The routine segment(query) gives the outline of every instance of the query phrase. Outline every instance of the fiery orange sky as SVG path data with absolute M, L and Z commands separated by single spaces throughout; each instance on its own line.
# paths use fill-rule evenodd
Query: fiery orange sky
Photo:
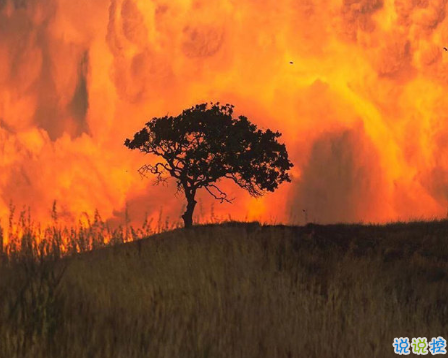
M 152 185 L 152 180 L 142 180 L 136 170 L 150 158 L 127 149 L 122 143 L 153 117 L 179 114 L 182 110 L 198 103 L 216 101 L 235 104 L 235 115 L 244 115 L 262 128 L 280 131 L 294 165 L 291 183 L 284 183 L 277 192 L 256 200 L 232 183 L 222 183 L 222 187 L 235 201 L 232 205 L 215 203 L 215 214 L 235 218 L 303 222 L 304 208 L 310 221 L 325 223 L 346 221 L 382 222 L 400 219 L 446 217 L 448 204 L 448 54 L 442 48 L 448 44 L 447 0 L 227 0 L 223 1 L 163 0 L 0 0 L 0 218 L 7 220 L 10 200 L 19 208 L 30 205 L 33 219 L 40 221 L 48 220 L 53 201 L 57 200 L 61 216 L 69 221 L 97 208 L 104 219 L 121 221 L 126 203 L 132 219 L 142 220 L 145 213 L 157 214 L 162 206 L 164 214 L 175 220 L 180 219 L 184 197 L 176 197 L 174 180 L 166 187 Z M 196 214 L 208 217 L 213 199 L 205 192 L 200 194 Z

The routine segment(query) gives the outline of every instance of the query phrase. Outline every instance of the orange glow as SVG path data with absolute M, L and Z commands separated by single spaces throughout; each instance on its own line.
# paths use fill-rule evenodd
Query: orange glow
M 49 224 L 52 202 L 57 201 L 62 221 L 76 224 L 83 211 L 93 215 L 95 208 L 112 223 L 123 223 L 126 203 L 132 221 L 142 222 L 146 214 L 157 218 L 160 209 L 174 221 L 179 220 L 184 202 L 182 195 L 175 196 L 174 181 L 166 187 L 152 185 L 152 180 L 142 180 L 136 170 L 151 159 L 139 153 L 130 151 L 122 144 L 153 117 L 176 114 L 195 104 L 210 101 L 235 104 L 235 115 L 243 114 L 260 127 L 279 131 L 295 166 L 291 172 L 293 180 L 258 201 L 231 183 L 223 181 L 221 186 L 236 202 L 214 206 L 216 216 L 286 222 L 293 216 L 303 225 L 305 209 L 309 220 L 322 223 L 339 222 L 382 222 L 402 219 L 446 217 L 448 204 L 448 54 L 443 48 L 448 45 L 448 20 L 444 1 L 414 2 L 403 0 L 302 0 L 271 1 L 142 0 L 18 1 L 0 1 L 0 215 L 3 224 L 7 224 L 10 200 L 19 208 L 30 206 L 33 220 Z M 207 219 L 213 199 L 204 191 L 198 197 L 203 207 L 202 221 Z

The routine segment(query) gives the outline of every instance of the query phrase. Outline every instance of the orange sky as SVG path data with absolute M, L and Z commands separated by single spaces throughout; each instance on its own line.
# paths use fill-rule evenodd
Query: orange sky
M 185 198 L 175 195 L 174 181 L 168 187 L 152 186 L 152 180 L 142 180 L 136 170 L 150 158 L 122 145 L 153 116 L 178 115 L 182 110 L 198 103 L 216 101 L 235 104 L 235 115 L 243 114 L 262 128 L 280 131 L 294 165 L 291 183 L 283 183 L 278 191 L 256 200 L 232 183 L 220 184 L 236 200 L 232 205 L 215 203 L 215 214 L 233 218 L 285 222 L 294 218 L 297 223 L 303 223 L 305 208 L 309 220 L 320 222 L 382 222 L 400 219 L 446 217 L 448 205 L 448 54 L 442 48 L 448 45 L 447 0 L 332 0 L 229 0 L 225 1 L 145 0 L 0 0 L 0 216 L 5 224 L 10 200 L 19 208 L 30 206 L 34 220 L 47 221 L 54 199 L 64 220 L 77 220 L 81 212 L 98 209 L 104 220 L 120 221 L 127 203 L 132 220 L 142 220 L 146 212 L 157 215 L 161 208 L 172 219 L 179 220 Z M 196 213 L 208 219 L 213 199 L 205 192 L 200 194 Z

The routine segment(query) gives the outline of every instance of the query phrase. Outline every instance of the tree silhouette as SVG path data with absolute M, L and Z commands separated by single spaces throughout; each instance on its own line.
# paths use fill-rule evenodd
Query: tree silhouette
M 260 197 L 267 191 L 273 192 L 284 181 L 291 181 L 287 172 L 293 165 L 289 160 L 285 145 L 277 142 L 277 138 L 282 135 L 278 132 L 260 130 L 245 117 L 240 115 L 238 119 L 232 118 L 234 105 L 221 105 L 212 103 L 209 109 L 207 103 L 197 105 L 185 110 L 177 117 L 167 116 L 151 119 L 141 131 L 135 134 L 132 140 L 126 138 L 124 145 L 130 149 L 138 149 L 144 153 L 149 153 L 164 159 L 154 165 L 144 165 L 139 170 L 140 174 L 150 173 L 157 176 L 156 183 L 166 181 L 169 176 L 176 179 L 178 192 L 183 192 L 187 200 L 187 208 L 182 216 L 186 229 L 193 225 L 192 217 L 196 203 L 195 198 L 198 189 L 204 188 L 216 199 L 223 203 L 233 201 L 216 185 L 221 178 L 228 178 L 247 191 L 254 197 Z

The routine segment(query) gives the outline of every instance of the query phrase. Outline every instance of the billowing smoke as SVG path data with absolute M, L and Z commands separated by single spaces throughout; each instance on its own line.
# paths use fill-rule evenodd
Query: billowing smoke
M 303 207 L 304 214 L 310 221 L 325 222 L 362 221 L 366 218 L 387 219 L 387 217 L 381 217 L 383 191 L 382 172 L 377 153 L 370 140 L 363 131 L 362 121 L 358 127 L 325 133 L 318 137 L 313 143 L 308 162 L 303 166 L 303 173 L 295 188 L 296 194 L 292 199 L 291 206 L 299 204 Z
M 280 131 L 294 165 L 291 184 L 283 184 L 277 192 L 256 201 L 231 183 L 223 182 L 220 186 L 237 201 L 233 204 L 215 205 L 215 214 L 224 217 L 287 221 L 307 211 L 308 219 L 321 222 L 350 221 L 382 221 L 446 215 L 448 200 L 448 103 L 445 99 L 448 87 L 448 53 L 442 49 L 448 45 L 447 1 L 326 0 L 252 1 L 81 0 L 76 2 L 57 0 L 0 0 L 0 218 L 6 220 L 10 201 L 20 208 L 30 206 L 33 217 L 39 221 L 48 221 L 53 201 L 57 201 L 62 217 L 75 222 L 82 212 L 92 213 L 96 209 L 106 218 L 116 221 L 122 217 L 127 205 L 131 218 L 142 221 L 145 213 L 156 216 L 161 207 L 174 220 L 178 220 L 184 202 L 182 196 L 174 197 L 175 185 L 153 186 L 151 180 L 142 180 L 135 170 L 151 159 L 122 146 L 124 139 L 130 137 L 152 117 L 175 114 L 195 104 L 210 101 L 235 104 L 235 115 L 243 114 L 261 127 Z M 199 197 L 206 218 L 213 200 L 204 192 Z

